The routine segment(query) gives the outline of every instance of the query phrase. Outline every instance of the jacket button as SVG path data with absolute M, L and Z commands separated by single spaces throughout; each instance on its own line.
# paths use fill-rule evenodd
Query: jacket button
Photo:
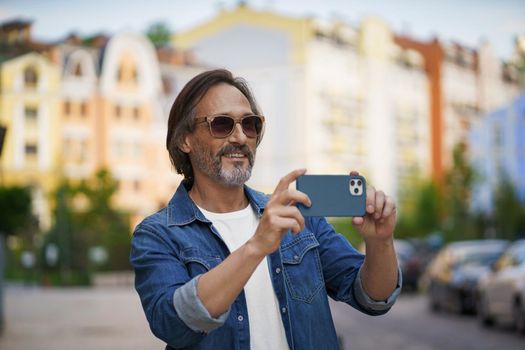
M 281 313 L 286 313 L 286 307 L 282 307 L 281 311 L 283 312 Z
M 238 321 L 242 322 L 243 320 L 243 316 L 241 315 L 238 316 Z
M 281 271 L 281 270 L 279 267 L 275 269 L 275 271 L 278 275 Z
M 295 261 L 299 260 L 299 256 L 296 255 L 293 257 Z

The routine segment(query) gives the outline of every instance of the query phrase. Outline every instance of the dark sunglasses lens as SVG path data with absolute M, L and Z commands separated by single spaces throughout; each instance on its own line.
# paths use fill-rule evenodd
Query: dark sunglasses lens
M 253 138 L 257 137 L 260 133 L 262 129 L 262 120 L 260 117 L 256 116 L 247 116 L 249 117 L 245 117 L 242 121 L 242 127 L 245 134 L 249 137 Z
M 231 132 L 234 126 L 234 121 L 232 118 L 224 116 L 217 116 L 219 117 L 215 117 L 211 123 L 211 128 L 212 134 L 216 137 L 227 137 Z

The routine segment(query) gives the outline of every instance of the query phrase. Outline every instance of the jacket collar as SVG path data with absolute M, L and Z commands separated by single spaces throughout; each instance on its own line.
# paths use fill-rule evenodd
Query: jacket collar
M 170 201 L 167 210 L 167 222 L 168 226 L 176 225 L 177 226 L 183 226 L 197 220 L 208 223 L 210 222 L 202 213 L 198 208 L 189 195 L 188 191 L 191 187 L 191 182 L 187 180 L 183 180 Z M 260 217 L 268 200 L 268 196 L 260 192 L 256 191 L 245 185 L 244 186 L 244 191 L 252 207 L 256 212 L 257 216 Z

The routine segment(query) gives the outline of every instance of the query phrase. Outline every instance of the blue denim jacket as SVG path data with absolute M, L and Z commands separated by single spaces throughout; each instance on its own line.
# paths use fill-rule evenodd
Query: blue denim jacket
M 130 260 L 135 270 L 135 287 L 138 292 L 152 332 L 168 344 L 166 349 L 250 349 L 249 321 L 244 291 L 239 295 L 226 313 L 216 318 L 211 317 L 197 296 L 196 284 L 199 277 L 222 262 L 230 253 L 217 231 L 198 209 L 187 193 L 187 182 L 182 182 L 167 207 L 148 217 L 137 226 L 133 236 Z M 363 291 L 359 275 L 364 256 L 356 250 L 322 218 L 306 217 L 305 229 L 296 235 L 289 233 L 284 236 L 279 249 L 270 255 L 268 261 L 271 279 L 281 312 L 281 317 L 290 349 L 338 349 L 337 338 L 330 310 L 327 296 L 346 303 L 369 315 L 380 315 L 388 311 L 400 293 L 401 276 L 399 271 L 399 284 L 393 294 L 385 301 L 373 301 Z M 268 197 L 245 186 L 245 193 L 257 215 L 261 216 Z

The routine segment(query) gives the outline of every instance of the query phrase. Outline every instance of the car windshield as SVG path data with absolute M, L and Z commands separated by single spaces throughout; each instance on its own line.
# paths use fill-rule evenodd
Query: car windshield
M 463 266 L 487 266 L 495 262 L 501 253 L 501 251 L 496 252 L 492 252 L 488 253 L 489 252 L 480 253 L 476 254 L 466 255 L 461 259 L 457 261 L 457 264 Z
M 455 265 L 459 266 L 463 266 L 467 265 L 472 266 L 487 266 L 495 262 L 504 250 L 505 246 L 504 244 L 479 244 L 481 245 L 466 246 L 456 247 L 457 248 L 453 253 Z

